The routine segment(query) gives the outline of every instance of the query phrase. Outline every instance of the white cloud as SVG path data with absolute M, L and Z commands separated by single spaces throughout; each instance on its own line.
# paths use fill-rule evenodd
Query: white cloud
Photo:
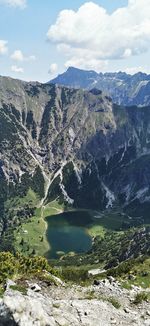
M 0 55 L 6 54 L 8 50 L 7 45 L 8 42 L 4 40 L 0 40 Z
M 17 73 L 23 73 L 24 71 L 25 70 L 21 67 L 15 66 L 17 65 L 12 65 L 11 67 L 11 71 Z
M 50 66 L 48 73 L 52 75 L 54 75 L 58 70 L 58 65 L 56 63 L 52 63 Z
M 88 2 L 82 5 L 77 11 L 69 10 L 64 10 L 60 12 L 54 25 L 51 25 L 47 34 L 49 40 L 57 44 L 59 51 L 63 52 L 68 58 L 66 65 L 69 63 L 74 63 L 77 65 L 96 67 L 102 66 L 102 61 L 104 60 L 106 65 L 107 60 L 124 59 L 146 52 L 150 49 L 150 0 L 129 0 L 127 6 L 120 8 L 109 14 L 104 8 L 93 2 Z
M 138 73 L 139 72 L 148 73 L 149 74 L 150 73 L 150 69 L 147 67 L 140 66 L 136 66 L 134 67 L 128 67 L 124 69 L 125 72 L 132 75 Z
M 128 58 L 132 56 L 132 50 L 128 48 L 126 49 L 125 50 L 122 57 L 124 58 Z
M 5 4 L 12 7 L 18 7 L 22 9 L 24 9 L 26 6 L 27 5 L 26 0 L 0 0 L 0 4 Z
M 22 51 L 20 50 L 15 50 L 11 56 L 11 59 L 15 61 L 21 62 L 26 61 L 33 61 L 37 58 L 36 57 L 32 55 L 27 57 L 23 55 Z
M 18 50 L 14 51 L 14 52 L 11 56 L 11 57 L 13 60 L 22 62 L 24 59 L 24 57 L 21 51 L 19 50 Z
M 83 69 L 100 71 L 104 71 L 108 64 L 108 60 L 100 60 L 97 55 L 96 52 L 90 49 L 87 49 L 73 48 L 69 45 L 65 44 L 61 44 L 57 46 L 57 50 L 61 53 L 62 51 L 68 59 L 67 60 L 65 64 L 65 67 L 69 67 L 72 66 Z
M 108 64 L 108 61 L 104 60 L 100 60 L 93 58 L 89 56 L 88 58 L 86 57 L 79 57 L 75 56 L 70 59 L 66 61 L 65 66 L 67 68 L 72 66 L 73 67 L 89 70 L 95 70 L 99 72 L 101 71 L 105 71 Z
M 36 60 L 36 56 L 34 55 L 30 55 L 30 56 L 25 58 L 25 60 L 30 61 L 35 61 Z

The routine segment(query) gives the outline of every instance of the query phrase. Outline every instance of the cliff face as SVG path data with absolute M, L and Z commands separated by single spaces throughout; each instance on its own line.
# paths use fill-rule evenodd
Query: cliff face
M 149 184 L 150 180 L 149 166 L 150 162 L 150 107 L 121 107 L 113 104 L 110 98 L 106 96 L 100 91 L 94 89 L 90 91 L 76 90 L 50 84 L 28 83 L 1 77 L 0 82 L 0 157 L 1 217 L 3 213 L 3 206 L 8 197 L 8 192 L 10 198 L 15 194 L 23 196 L 30 186 L 36 192 L 43 202 L 59 197 L 66 202 L 77 207 L 104 209 L 109 208 L 116 204 L 121 206 L 133 215 L 148 217 L 147 211 L 149 210 L 150 194 Z

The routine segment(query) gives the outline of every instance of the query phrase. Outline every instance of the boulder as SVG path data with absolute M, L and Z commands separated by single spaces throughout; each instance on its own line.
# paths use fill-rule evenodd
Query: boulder
M 96 286 L 100 285 L 100 281 L 95 279 L 93 283 L 93 285 L 97 285 Z
M 40 292 L 41 291 L 41 287 L 36 283 L 30 285 L 30 289 L 34 291 L 35 292 Z

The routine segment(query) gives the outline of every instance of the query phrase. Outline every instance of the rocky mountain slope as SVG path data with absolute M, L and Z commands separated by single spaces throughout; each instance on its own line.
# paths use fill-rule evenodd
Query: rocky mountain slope
M 19 219 L 20 213 L 13 214 L 7 218 L 11 199 L 17 196 L 25 197 L 29 189 L 33 190 L 41 201 L 41 204 L 57 198 L 67 204 L 76 207 L 97 209 L 104 210 L 116 205 L 122 206 L 125 212 L 142 220 L 149 220 L 150 191 L 149 186 L 150 175 L 149 171 L 150 155 L 150 107 L 121 107 L 112 103 L 111 98 L 94 89 L 90 91 L 76 90 L 50 84 L 27 83 L 0 76 L 0 155 L 1 223 L 2 233 L 7 224 Z M 32 212 L 27 205 L 24 209 L 25 216 L 31 216 Z
M 144 256 L 139 258 L 126 261 L 115 268 L 106 270 L 94 269 L 86 271 L 77 267 L 69 268 L 71 267 L 52 268 L 44 257 L 25 257 L 19 253 L 15 255 L 8 253 L 0 253 L 1 268 L 0 269 L 0 325 L 4 326 L 7 325 L 13 326 L 17 325 L 24 326 L 29 325 L 46 326 L 51 325 L 71 326 L 79 325 L 90 326 L 131 325 L 149 325 L 150 319 L 149 303 L 150 297 L 149 281 L 150 277 L 148 268 L 150 263 L 150 259 Z
M 145 293 L 141 288 L 134 286 L 129 290 L 122 288 L 120 283 L 113 278 L 97 281 L 97 285 L 91 285 L 87 287 L 83 287 L 79 285 L 72 285 L 71 288 L 64 283 L 63 286 L 47 286 L 44 282 L 34 283 L 27 281 L 26 285 L 27 289 L 27 294 L 22 294 L 19 288 L 11 281 L 7 282 L 7 289 L 2 300 L 0 300 L 0 324 L 4 326 L 7 325 L 13 326 L 17 325 L 22 326 L 28 325 L 47 326 L 47 325 L 54 326 L 66 326 L 64 325 L 75 326 L 81 325 L 86 326 L 103 326 L 120 325 L 124 326 L 131 325 L 140 326 L 149 325 L 150 319 L 149 303 L 143 300 L 140 304 L 134 304 L 135 298 L 139 293 Z
M 7 251 L 15 251 L 15 255 L 5 252 L 0 254 L 0 297 L 0 325 L 46 325 L 100 325 L 149 325 L 150 321 L 149 302 L 149 257 L 149 239 L 150 235 L 149 226 L 133 228 L 142 224 L 149 224 L 150 194 L 150 174 L 149 170 L 150 158 L 150 107 L 125 107 L 114 104 L 109 96 L 96 89 L 90 91 L 68 88 L 51 84 L 29 83 L 0 76 L 0 250 Z M 103 234 L 93 238 L 93 244 L 91 249 L 88 253 L 79 255 L 72 254 L 64 255 L 57 261 L 51 261 L 51 267 L 44 257 L 35 257 L 35 250 L 30 250 L 26 242 L 26 256 L 17 252 L 12 245 L 14 230 L 16 238 L 20 236 L 18 230 L 24 221 L 28 222 L 33 216 L 37 219 L 37 225 L 41 232 L 41 223 L 44 219 L 43 206 L 55 199 L 67 208 L 88 208 L 94 210 L 99 218 L 107 213 L 111 225 L 111 213 L 115 222 L 116 214 L 121 220 L 121 230 L 109 228 Z M 38 241 L 44 246 L 43 232 Z M 25 241 L 23 237 L 18 241 L 22 247 Z M 38 215 L 34 216 L 35 210 L 40 210 Z M 23 229 L 21 235 L 28 231 Z M 28 234 L 31 239 L 34 234 Z M 59 206 L 56 212 L 60 212 Z M 129 288 L 124 290 L 122 286 Z M 7 279 L 12 278 L 13 282 Z
M 96 88 L 103 91 L 108 94 L 112 98 L 113 102 L 120 105 L 129 106 L 137 105 L 138 106 L 145 106 L 150 105 L 150 75 L 145 74 L 140 72 L 133 75 L 130 75 L 123 72 L 113 73 L 97 73 L 94 71 L 86 71 L 76 68 L 70 67 L 66 72 L 60 75 L 51 81 L 51 83 L 57 84 L 70 87 L 88 89 Z

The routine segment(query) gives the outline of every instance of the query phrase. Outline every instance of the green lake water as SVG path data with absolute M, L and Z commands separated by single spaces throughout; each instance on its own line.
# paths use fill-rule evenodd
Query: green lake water
M 65 212 L 61 214 L 53 216 L 46 217 L 46 221 L 48 225 L 47 232 L 47 237 L 49 244 L 50 242 L 51 249 L 46 256 L 50 259 L 54 259 L 60 257 L 62 254 L 71 252 L 80 253 L 86 252 L 91 249 L 92 245 L 92 240 L 87 231 L 87 227 L 93 222 L 91 215 L 86 211 L 73 211 L 69 212 Z

